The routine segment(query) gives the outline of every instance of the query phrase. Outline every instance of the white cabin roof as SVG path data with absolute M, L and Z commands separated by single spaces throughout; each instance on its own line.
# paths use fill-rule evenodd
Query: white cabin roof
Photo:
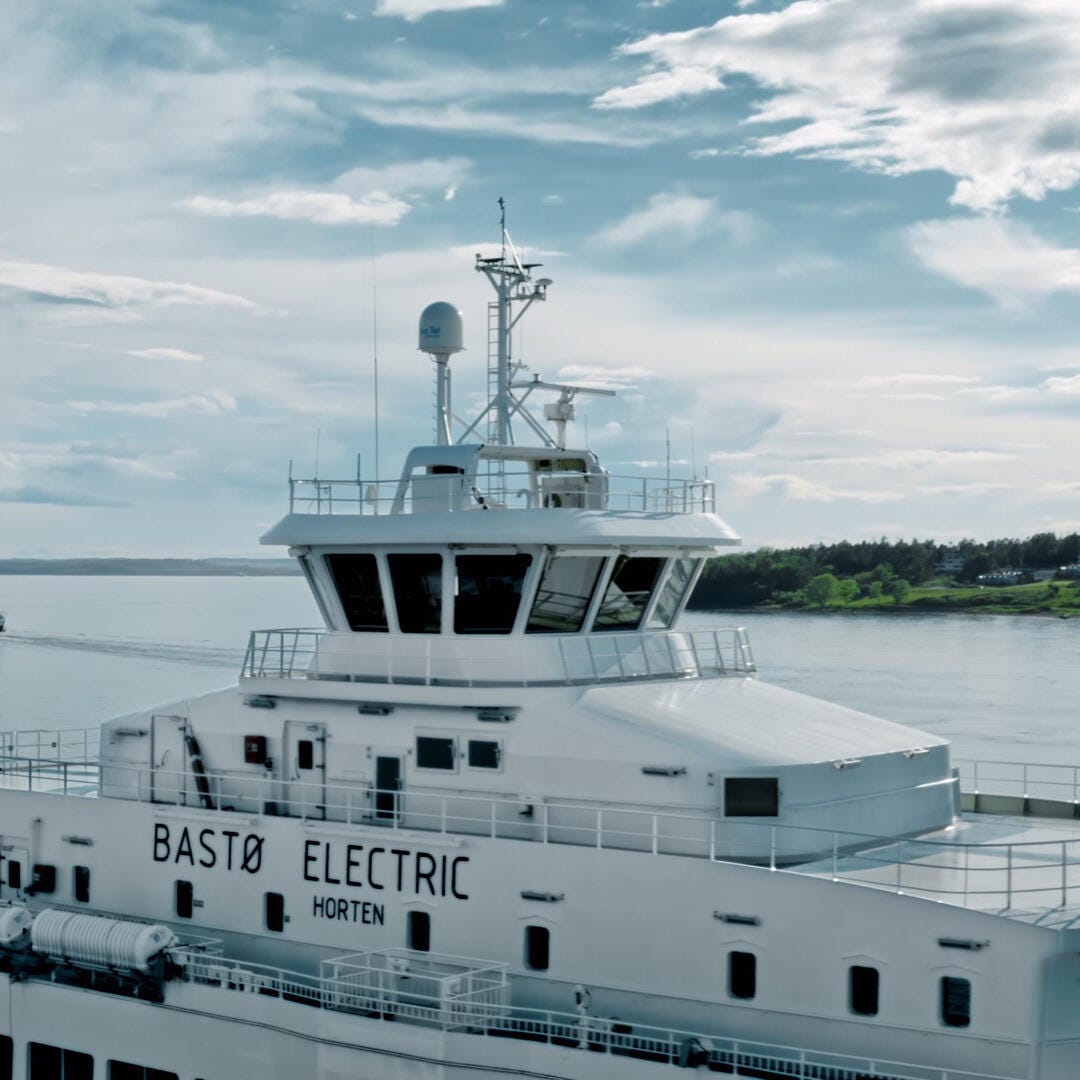
M 715 752 L 719 746 L 735 766 L 766 767 L 824 762 L 948 745 L 947 740 L 849 708 L 764 683 L 752 678 L 668 683 L 628 684 L 590 688 L 582 696 L 581 707 L 590 713 L 627 723 L 684 747 L 696 743 L 702 752 Z
M 739 536 L 716 514 L 553 509 L 477 510 L 416 514 L 360 515 L 288 514 L 261 537 L 261 544 L 316 547 L 361 544 L 419 544 L 444 543 L 517 545 L 524 544 L 689 548 L 712 551 L 740 544 Z

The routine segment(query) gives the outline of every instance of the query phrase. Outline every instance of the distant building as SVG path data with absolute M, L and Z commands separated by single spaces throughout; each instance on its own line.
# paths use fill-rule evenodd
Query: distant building
M 1036 582 L 1043 582 L 1052 580 L 1057 575 L 1058 571 L 1054 569 L 1038 569 L 1031 572 L 1032 579 Z
M 1057 576 L 1062 578 L 1074 580 L 1080 580 L 1080 563 L 1073 563 L 1058 567 Z
M 1032 575 L 1027 571 L 1012 569 L 1004 569 L 978 575 L 976 580 L 977 584 L 985 586 L 1008 586 L 1020 584 L 1032 580 Z
M 962 573 L 966 565 L 967 560 L 966 557 L 958 553 L 952 553 L 947 555 L 935 564 L 935 572 L 945 574 L 953 575 Z

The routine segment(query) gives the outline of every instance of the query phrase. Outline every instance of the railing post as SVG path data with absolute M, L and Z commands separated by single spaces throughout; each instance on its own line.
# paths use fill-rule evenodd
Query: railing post
M 1006 908 L 1012 908 L 1012 846 L 1010 843 L 1007 847 L 1007 898 Z
M 598 809 L 596 815 L 596 845 L 597 849 L 601 849 L 603 845 L 602 840 L 602 809 Z
M 716 855 L 716 818 L 710 819 L 709 840 L 709 853 L 710 861 L 715 861 Z
M 776 826 L 770 826 L 770 870 L 776 870 Z
M 543 808 L 542 839 L 544 843 L 549 843 L 549 804 L 545 802 L 541 804 Z
M 835 830 L 833 835 L 832 858 L 832 878 L 835 882 L 838 878 L 838 836 Z
M 1062 841 L 1061 846 L 1061 907 L 1064 908 L 1067 904 L 1067 841 Z
M 652 854 L 658 854 L 658 815 L 654 813 L 652 816 L 651 826 L 652 824 Z

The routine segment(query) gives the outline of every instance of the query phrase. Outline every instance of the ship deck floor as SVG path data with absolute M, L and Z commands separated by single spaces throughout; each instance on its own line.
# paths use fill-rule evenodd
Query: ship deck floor
M 1080 928 L 1080 820 L 974 813 L 964 813 L 952 827 L 874 847 L 789 868 L 795 872 L 844 881 L 920 897 L 1063 930 Z

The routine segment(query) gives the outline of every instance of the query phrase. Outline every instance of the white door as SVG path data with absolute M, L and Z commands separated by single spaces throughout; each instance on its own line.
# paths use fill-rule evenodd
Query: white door
M 288 721 L 285 725 L 284 742 L 286 757 L 285 779 L 287 785 L 286 800 L 291 815 L 320 819 L 326 818 L 326 725 L 306 723 L 301 721 Z
M 154 715 L 152 719 L 151 783 L 152 801 L 185 805 L 187 800 L 187 778 L 188 764 L 185 740 L 186 722 L 185 717 Z

